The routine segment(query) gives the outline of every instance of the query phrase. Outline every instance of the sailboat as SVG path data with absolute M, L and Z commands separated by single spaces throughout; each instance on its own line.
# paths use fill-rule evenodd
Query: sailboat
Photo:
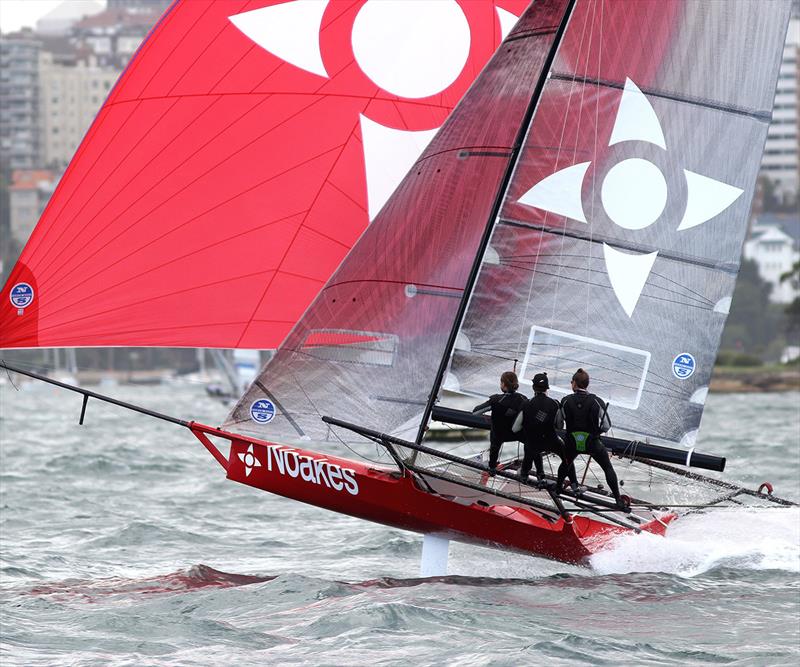
M 88 399 L 104 400 L 188 428 L 213 456 L 230 480 L 334 511 L 423 534 L 424 573 L 441 573 L 450 539 L 579 563 L 623 533 L 663 533 L 682 513 L 727 505 L 790 506 L 769 488 L 749 489 L 695 470 L 724 471 L 724 458 L 693 451 L 712 368 L 732 294 L 789 18 L 790 3 L 582 0 L 538 0 L 527 8 L 397 186 L 373 213 L 365 230 L 348 224 L 347 184 L 329 176 L 337 169 L 323 125 L 326 104 L 347 78 L 368 76 L 373 91 L 350 127 L 367 146 L 383 101 L 425 116 L 446 97 L 407 93 L 398 80 L 372 81 L 364 26 L 399 3 L 320 3 L 299 1 L 265 6 L 235 20 L 220 13 L 220 3 L 180 2 L 165 16 L 110 96 L 3 290 L 2 347 L 138 344 L 278 348 L 219 428 L 163 414 L 64 384 Z M 590 371 L 593 391 L 609 402 L 615 436 L 603 439 L 617 459 L 631 505 L 624 511 L 596 484 L 578 495 L 520 478 L 512 455 L 492 477 L 475 443 L 435 446 L 424 438 L 432 419 L 484 430 L 488 423 L 445 398 L 456 395 L 468 400 L 492 394 L 501 371 L 515 369 L 523 382 L 546 370 L 555 396 L 567 393 L 569 376 L 579 366 Z M 294 156 L 258 151 L 258 133 L 232 143 L 231 128 L 260 132 L 263 119 L 247 118 L 263 97 L 276 104 L 282 140 L 313 153 L 314 174 L 325 173 L 317 198 L 302 212 L 283 205 L 280 180 Z M 317 46 L 291 56 L 316 78 L 287 84 L 264 52 L 236 41 L 243 33 L 270 42 L 292 8 L 320 30 Z M 192 132 L 212 124 L 216 166 L 188 162 Z M 347 459 L 324 452 L 331 441 L 357 451 L 377 443 L 387 464 Z M 225 86 L 236 86 L 249 58 L 263 59 L 262 76 L 246 95 L 225 95 Z M 326 48 L 351 27 L 351 50 L 334 65 Z M 294 118 L 318 113 L 320 126 L 298 137 Z M 228 151 L 248 158 L 240 172 L 217 168 Z M 208 83 L 208 67 L 217 78 L 210 91 L 193 100 L 183 87 Z M 163 133 L 127 124 L 130 115 L 147 114 Z M 205 45 L 196 68 L 178 47 Z M 272 205 L 269 223 L 252 214 L 266 198 Z M 224 123 L 210 108 L 232 104 Z M 350 143 L 336 139 L 337 155 L 344 160 Z M 444 5 L 475 13 L 478 2 Z M 151 223 L 158 220 L 179 216 L 166 231 Z M 206 198 L 211 187 L 217 200 L 226 217 Z M 231 250 L 242 262 L 219 262 Z M 107 163 L 106 150 L 128 161 Z M 188 25 L 219 37 L 210 42 Z M 205 195 L 202 206 L 183 193 Z

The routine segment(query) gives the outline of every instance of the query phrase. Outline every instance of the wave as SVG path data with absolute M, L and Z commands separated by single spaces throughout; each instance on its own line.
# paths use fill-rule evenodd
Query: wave
M 275 576 L 263 576 L 229 573 L 220 571 L 203 564 L 199 564 L 186 569 L 163 575 L 141 579 L 116 577 L 93 580 L 70 580 L 39 586 L 29 589 L 28 593 L 39 596 L 55 596 L 61 598 L 72 598 L 92 602 L 102 598 L 121 595 L 146 595 L 187 592 L 209 587 L 227 588 L 265 582 L 273 580 Z
M 742 570 L 781 570 L 800 574 L 800 508 L 718 510 L 702 514 L 684 516 L 672 524 L 665 538 L 646 533 L 623 535 L 613 540 L 606 549 L 590 557 L 591 568 L 598 574 L 623 574 L 637 572 L 658 572 L 691 577 L 719 568 L 730 568 Z

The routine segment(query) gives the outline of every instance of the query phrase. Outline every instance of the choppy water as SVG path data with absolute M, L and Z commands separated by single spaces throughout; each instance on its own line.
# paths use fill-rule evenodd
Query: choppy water
M 85 426 L 77 427 L 81 398 L 58 390 L 20 391 L 0 386 L 0 662 L 4 665 L 132 665 L 265 664 L 358 665 L 683 664 L 794 665 L 800 663 L 800 514 L 794 509 L 760 513 L 744 510 L 683 517 L 664 538 L 645 535 L 621 537 L 612 550 L 595 556 L 590 569 L 456 544 L 451 545 L 450 577 L 418 579 L 420 537 L 315 509 L 224 480 L 223 471 L 186 430 L 91 401 Z M 800 394 L 710 396 L 697 450 L 728 456 L 728 476 L 756 486 L 768 478 L 779 496 L 800 499 Z M 181 417 L 219 424 L 225 409 L 202 395 L 202 388 L 115 388 L 114 395 Z

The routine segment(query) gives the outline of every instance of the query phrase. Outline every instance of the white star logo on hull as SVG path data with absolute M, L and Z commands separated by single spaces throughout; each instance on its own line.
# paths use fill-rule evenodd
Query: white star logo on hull
M 250 444 L 246 452 L 237 454 L 238 458 L 245 466 L 245 474 L 248 478 L 254 468 L 261 467 L 262 465 L 254 453 L 254 448 L 252 444 Z
M 643 229 L 654 223 L 661 215 L 666 207 L 668 192 L 666 180 L 658 167 L 645 159 L 631 158 L 617 163 L 607 173 L 601 187 L 601 200 L 606 213 L 616 225 L 632 231 Z M 582 202 L 582 187 L 590 162 L 583 162 L 562 169 L 539 181 L 519 199 L 520 203 L 588 224 Z M 627 141 L 644 141 L 668 150 L 659 119 L 647 98 L 631 79 L 627 78 L 608 146 Z M 632 316 L 659 252 L 643 254 L 623 252 L 603 243 L 604 259 L 610 283 L 620 304 L 628 316 Z M 684 231 L 705 223 L 721 213 L 737 200 L 744 190 L 712 178 L 683 169 L 687 185 L 687 206 L 676 231 Z

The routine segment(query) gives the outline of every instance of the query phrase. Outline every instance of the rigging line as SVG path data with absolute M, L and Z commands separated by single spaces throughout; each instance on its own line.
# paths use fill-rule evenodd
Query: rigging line
M 684 255 L 673 252 L 668 252 L 660 248 L 631 243 L 621 239 L 599 236 L 591 239 L 576 231 L 567 231 L 566 226 L 560 230 L 554 230 L 545 225 L 516 220 L 501 218 L 498 223 L 505 225 L 543 232 L 557 236 L 565 236 L 579 240 L 595 243 L 603 242 L 626 250 L 645 253 L 658 252 L 660 257 L 682 263 L 735 274 L 738 273 L 738 265 L 734 262 L 726 262 L 722 263 Z
M 566 0 L 562 17 L 557 31 L 549 48 L 516 134 L 512 157 L 508 160 L 502 180 L 494 193 L 494 201 L 467 279 L 464 292 L 461 298 L 437 371 L 434 382 L 429 394 L 415 441 L 417 443 L 421 441 L 448 367 L 458 334 L 463 324 L 472 292 L 478 280 L 485 253 L 497 224 L 505 196 L 509 189 L 523 149 L 526 137 L 542 96 L 549 73 L 564 35 L 575 5 L 576 0 Z M 526 11 L 525 16 L 532 10 L 530 6 Z
M 593 254 L 593 246 L 592 242 L 594 225 L 590 224 L 588 232 L 590 238 L 588 260 L 585 264 L 586 275 L 587 273 L 585 312 L 585 322 L 584 333 L 589 331 L 591 292 L 592 286 L 589 281 L 591 277 Z M 595 94 L 595 111 L 593 145 L 592 159 L 596 159 L 598 152 L 599 122 L 599 102 L 600 96 Z M 603 39 L 603 18 L 604 0 L 600 0 L 600 23 L 598 45 L 597 67 L 598 75 L 601 70 L 601 63 Z M 594 220 L 595 204 L 596 197 L 592 196 L 590 202 L 590 220 Z M 596 192 L 596 170 L 592 168 L 592 193 Z M 587 54 L 586 71 L 589 67 L 589 59 Z M 577 153 L 573 153 L 574 161 Z M 576 150 L 578 142 L 576 136 Z M 596 1 L 594 6 L 596 11 Z
M 615 376 L 621 376 L 635 380 L 641 380 L 641 374 L 636 375 L 622 371 L 614 367 L 605 366 L 598 363 L 592 363 L 593 367 L 614 372 Z M 562 355 L 550 354 L 545 354 L 537 351 L 534 356 L 543 358 L 552 359 L 557 361 L 581 363 L 579 358 L 573 359 L 566 358 Z M 479 355 L 502 358 L 506 358 L 499 355 L 496 355 L 482 351 L 474 347 L 471 349 Z M 633 390 L 638 388 L 638 383 L 635 385 L 625 385 L 620 382 L 615 384 L 620 388 Z M 559 345 L 558 348 L 566 348 L 572 346 L 564 345 Z M 606 355 L 612 360 L 618 359 L 610 355 Z M 622 362 L 627 361 L 623 359 L 618 360 Z
M 660 278 L 665 281 L 683 289 L 693 295 L 699 300 L 705 301 L 710 305 L 716 305 L 715 301 L 696 291 L 691 289 L 686 285 L 680 283 L 673 279 L 672 279 L 665 275 L 651 270 L 651 275 Z M 656 285 L 653 285 L 653 287 L 660 287 Z M 660 289 L 666 289 L 665 287 Z
M 672 303 L 683 306 L 708 311 L 710 303 L 702 305 L 696 304 L 689 301 L 682 301 L 660 297 L 648 293 L 648 291 L 643 290 L 642 294 L 647 298 L 668 303 Z M 583 283 L 585 281 L 575 277 L 565 277 L 562 279 L 577 283 Z M 601 285 L 595 284 L 596 288 L 607 290 L 614 289 L 609 285 Z M 547 276 L 558 278 L 557 274 L 539 271 L 543 274 Z M 665 288 L 660 288 L 668 293 L 672 293 L 688 298 L 684 295 L 681 295 Z M 554 300 L 554 308 L 555 306 L 555 298 Z
M 690 301 L 696 302 L 697 307 L 713 307 L 715 302 L 699 294 L 697 299 L 693 294 L 698 294 L 687 289 L 690 294 L 686 294 L 674 289 L 650 282 L 645 286 L 653 290 L 659 290 L 682 298 L 687 299 L 687 306 Z M 522 271 L 531 271 L 528 267 L 510 262 L 506 260 L 500 260 L 504 266 Z M 684 287 L 679 283 L 659 274 L 650 273 L 678 287 Z M 607 274 L 605 270 L 588 267 L 585 269 L 589 273 Z M 562 265 L 562 268 L 568 268 L 576 271 L 580 271 L 580 267 L 568 266 Z M 584 282 L 577 278 L 565 277 L 564 280 L 570 280 Z M 558 264 L 541 264 L 544 266 L 558 268 Z M 599 288 L 603 288 L 603 285 L 599 285 L 595 283 L 589 283 Z M 544 274 L 554 276 L 553 272 Z
M 663 274 L 651 271 L 651 275 L 660 278 L 666 282 L 684 290 L 693 296 L 697 297 L 697 301 L 705 302 L 709 305 L 714 305 L 716 302 L 702 294 L 693 290 L 671 278 Z M 523 261 L 530 256 L 522 255 L 505 257 L 500 260 L 503 265 L 522 270 L 533 270 L 523 264 L 514 263 L 518 260 Z M 676 294 L 681 294 L 676 290 L 670 290 L 663 286 L 647 283 L 654 288 L 672 292 Z M 595 269 L 587 267 L 587 270 L 596 273 L 606 273 L 601 269 Z M 553 263 L 543 263 L 544 266 L 555 267 L 559 265 Z M 581 255 L 564 255 L 567 257 L 578 259 Z M 582 267 L 576 266 L 568 266 L 574 270 L 578 270 Z M 690 298 L 688 295 L 681 295 Z
M 669 376 L 662 376 L 653 371 L 653 374 L 656 379 L 664 382 L 664 384 L 656 384 L 657 387 L 670 389 L 672 386 Z M 536 356 L 549 359 L 564 360 L 563 355 L 549 354 L 542 352 L 536 352 Z M 619 370 L 615 367 L 597 366 L 601 368 L 612 371 L 616 374 L 620 374 L 627 377 L 634 378 L 637 376 Z M 599 353 L 595 352 L 595 354 L 601 354 L 610 359 L 623 363 L 634 365 L 626 359 L 613 356 L 608 353 Z M 582 349 L 565 343 L 558 345 L 559 349 L 568 348 L 572 348 L 580 351 Z M 476 345 L 471 349 L 481 352 L 480 347 Z M 629 386 L 621 385 L 625 388 L 632 389 L 637 388 Z M 540 344 L 544 347 L 552 347 L 552 345 L 546 344 Z M 684 393 L 679 395 L 685 397 Z M 648 374 L 652 371 L 648 370 Z
M 330 432 L 339 442 L 343 446 L 351 452 L 355 456 L 380 466 L 385 465 L 386 461 L 372 459 L 354 449 L 336 432 L 334 427 L 329 426 Z M 376 447 L 376 451 L 380 452 L 381 450 Z
M 563 123 L 556 153 L 555 164 L 556 168 L 558 168 L 570 115 L 573 95 L 576 89 L 575 79 L 569 84 L 569 94 L 566 102 Z M 558 273 L 555 278 L 555 285 L 552 292 L 553 296 L 553 303 L 550 321 L 554 321 L 560 283 L 560 267 Z M 588 10 L 585 15 L 580 41 L 578 45 L 577 53 L 581 55 L 586 34 L 586 29 L 589 18 Z M 565 237 L 562 233 L 559 251 L 559 266 L 561 263 L 562 255 L 565 243 Z M 579 111 L 578 126 L 580 123 L 580 116 L 582 109 Z M 545 213 L 545 221 L 548 219 L 549 213 Z M 503 224 L 502 218 L 497 224 Z M 526 307 L 525 319 L 527 320 L 527 309 Z M 566 226 L 563 231 L 566 232 Z M 575 154 L 573 151 L 573 158 Z

